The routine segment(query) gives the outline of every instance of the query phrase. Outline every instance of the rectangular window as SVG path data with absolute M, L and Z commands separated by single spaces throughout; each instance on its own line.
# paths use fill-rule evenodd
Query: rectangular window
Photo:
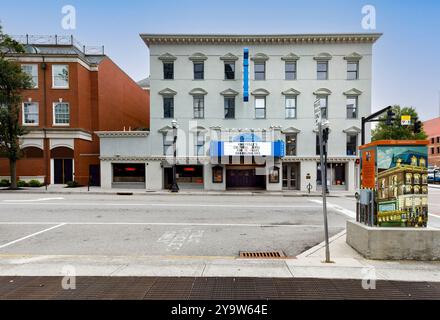
M 70 115 L 69 104 L 67 103 L 54 103 L 53 112 L 53 124 L 56 125 L 69 125 L 70 123 Z
M 174 138 L 172 134 L 172 131 L 167 132 L 169 133 L 163 134 L 163 155 L 172 157 L 174 153 L 173 147 L 173 144 Z
M 225 80 L 234 80 L 235 78 L 235 62 L 225 62 L 224 66 L 225 70 Z
M 327 119 L 328 117 L 328 97 L 326 96 L 318 96 L 319 101 L 320 99 L 321 107 L 321 115 L 323 119 Z
M 32 88 L 38 88 L 38 65 L 36 64 L 23 64 L 22 66 L 21 64 L 22 71 L 29 75 L 30 79 L 31 77 L 31 82 Z
M 164 118 L 174 118 L 174 98 L 172 97 L 164 97 L 163 100 L 164 114 Z
M 170 80 L 174 79 L 174 63 L 172 62 L 165 62 L 163 63 L 163 67 L 164 79 L 166 80 Z
M 347 97 L 346 103 L 347 115 L 347 119 L 357 119 L 358 117 L 358 97 L 354 96 L 350 97 Z
M 296 80 L 297 78 L 297 63 L 295 62 L 286 62 L 285 65 L 285 80 Z
M 38 125 L 39 121 L 39 104 L 34 102 L 26 102 L 24 103 L 23 104 L 23 125 Z
M 437 147 L 437 154 L 440 154 L 440 147 Z
M 318 61 L 317 64 L 317 79 L 320 80 L 327 80 L 328 78 L 328 61 Z
M 52 68 L 52 83 L 53 88 L 65 88 L 63 89 L 69 88 L 69 66 L 67 65 L 53 65 Z
M 234 119 L 235 117 L 235 97 L 225 97 L 224 100 L 224 105 L 225 119 Z
M 347 65 L 347 79 L 350 80 L 358 80 L 359 76 L 359 63 L 357 62 L 348 62 Z
M 204 96 L 194 96 L 193 104 L 194 112 L 194 118 L 197 119 L 203 119 L 204 117 Z
M 433 138 L 431 138 L 431 144 L 434 144 L 435 143 L 435 139 Z
M 320 155 L 320 143 L 319 134 L 317 134 L 316 137 L 316 155 Z
M 437 143 L 440 143 L 440 137 L 435 138 L 437 139 Z
M 204 78 L 204 63 L 202 62 L 196 62 L 198 63 L 194 63 L 194 80 L 203 80 Z
M 286 96 L 285 99 L 285 115 L 286 119 L 291 119 L 296 118 L 296 107 L 297 97 L 295 96 Z
M 265 80 L 265 62 L 256 62 L 254 63 L 255 73 L 255 80 Z
M 295 133 L 291 134 L 286 134 L 286 155 L 289 156 L 296 156 L 297 150 L 297 134 Z
M 198 156 L 204 156 L 204 147 L 205 141 L 204 134 L 201 132 L 197 132 L 195 136 L 195 155 Z
M 347 136 L 347 155 L 352 156 L 356 156 L 357 154 L 358 135 L 357 133 L 348 133 Z
M 433 155 L 435 153 L 435 149 L 433 146 L 431 149 L 431 154 Z
M 266 115 L 266 101 L 265 97 L 256 97 L 255 100 L 255 118 L 258 119 L 265 119 Z

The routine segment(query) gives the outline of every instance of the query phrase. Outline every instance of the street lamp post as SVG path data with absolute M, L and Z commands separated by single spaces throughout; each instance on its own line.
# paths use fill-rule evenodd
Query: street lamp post
M 179 188 L 177 184 L 177 175 L 176 168 L 177 148 L 176 144 L 177 140 L 177 128 L 178 130 L 177 121 L 175 120 L 172 121 L 173 137 L 173 182 L 171 188 L 171 192 L 175 192 L 175 193 L 179 192 Z

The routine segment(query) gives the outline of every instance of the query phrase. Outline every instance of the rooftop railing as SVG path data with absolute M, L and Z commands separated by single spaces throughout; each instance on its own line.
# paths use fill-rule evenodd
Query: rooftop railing
M 83 45 L 75 38 L 71 35 L 31 35 L 28 34 L 24 35 L 13 35 L 10 37 L 22 44 L 27 45 L 70 45 L 75 47 L 82 52 L 87 55 L 104 55 L 104 46 L 87 46 Z

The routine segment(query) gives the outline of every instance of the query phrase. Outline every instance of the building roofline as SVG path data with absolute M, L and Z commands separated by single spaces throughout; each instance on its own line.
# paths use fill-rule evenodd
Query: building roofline
M 140 36 L 148 47 L 151 44 L 189 44 L 193 43 L 206 44 L 220 43 L 225 44 L 234 44 L 238 43 L 249 44 L 263 44 L 312 43 L 375 43 L 382 35 L 382 33 L 352 33 L 306 34 L 155 34 L 141 33 Z

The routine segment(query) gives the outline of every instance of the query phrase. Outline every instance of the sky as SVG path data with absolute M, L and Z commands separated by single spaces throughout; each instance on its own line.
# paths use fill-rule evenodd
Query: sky
M 374 46 L 372 104 L 373 111 L 394 104 L 415 107 L 423 121 L 440 116 L 440 1 L 436 0 L 280 0 L 263 1 L 259 0 L 169 0 L 165 1 L 115 0 L 33 0 L 8 1 L 0 0 L 0 20 L 5 32 L 12 35 L 21 34 L 45 34 L 73 35 L 84 45 L 104 45 L 106 54 L 137 82 L 149 75 L 148 50 L 138 33 L 263 33 L 326 33 L 379 32 L 385 34 Z M 373 5 L 376 11 L 376 30 L 366 30 L 362 29 L 362 8 L 366 5 Z M 76 11 L 76 30 L 65 30 L 62 26 L 62 7 L 72 5 Z

